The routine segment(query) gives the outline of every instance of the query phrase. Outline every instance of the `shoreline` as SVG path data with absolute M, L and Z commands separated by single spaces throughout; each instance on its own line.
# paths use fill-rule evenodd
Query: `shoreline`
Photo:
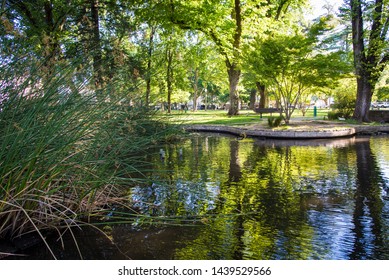
M 231 134 L 241 137 L 247 137 L 267 139 L 324 139 L 348 137 L 352 137 L 358 135 L 376 135 L 382 133 L 389 133 L 389 125 L 364 125 L 339 123 L 320 121 L 304 121 L 300 122 L 292 123 L 286 127 L 270 128 L 263 125 L 237 126 L 221 125 L 188 125 L 184 126 L 185 131 L 202 132 L 214 132 Z

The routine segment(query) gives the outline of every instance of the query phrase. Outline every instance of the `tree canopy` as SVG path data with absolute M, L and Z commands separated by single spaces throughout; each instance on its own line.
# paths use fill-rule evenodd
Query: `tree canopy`
M 322 17 L 319 22 L 304 30 L 298 30 L 297 27 L 286 33 L 272 33 L 268 36 L 262 38 L 258 38 L 253 43 L 247 57 L 248 66 L 252 72 L 256 74 L 268 88 L 274 92 L 278 105 L 282 110 L 286 123 L 289 123 L 290 118 L 298 103 L 303 96 L 308 94 L 310 89 L 317 88 L 324 88 L 334 86 L 335 82 L 342 74 L 346 74 L 349 70 L 347 61 L 342 58 L 343 52 L 337 51 L 325 50 L 322 45 L 324 40 L 320 37 L 326 29 L 330 29 L 327 23 L 329 19 Z
M 286 108 L 294 108 L 305 91 L 308 95 L 313 88 L 329 88 L 330 84 L 334 85 L 342 69 L 336 62 L 345 63 L 349 57 L 354 56 L 356 76 L 358 80 L 358 95 L 354 117 L 362 120 L 361 102 L 369 105 L 376 85 L 378 96 L 385 96 L 385 87 L 381 78 L 388 60 L 387 48 L 389 23 L 387 0 L 365 1 L 350 1 L 350 5 L 343 6 L 342 21 L 332 16 L 333 29 L 325 28 L 324 18 L 311 22 L 303 16 L 309 2 L 305 0 L 245 1 L 237 0 L 199 0 L 193 1 L 171 0 L 167 1 L 109 0 L 54 0 L 22 1 L 6 0 L 1 3 L 0 53 L 2 67 L 14 67 L 14 79 L 22 80 L 34 68 L 40 79 L 34 84 L 50 83 L 59 71 L 69 71 L 69 86 L 77 95 L 77 84 L 87 84 L 88 92 L 93 91 L 99 98 L 101 91 L 108 91 L 110 97 L 129 104 L 170 110 L 184 104 L 194 110 L 210 101 L 227 110 L 229 115 L 238 115 L 241 105 L 249 100 L 252 109 L 257 102 L 256 93 L 260 94 L 259 107 L 266 106 L 269 92 L 274 92 L 278 103 Z M 279 93 L 288 88 L 290 93 L 288 99 L 281 100 Z M 367 95 L 362 93 L 363 81 L 368 81 L 370 90 Z M 292 112 L 285 112 L 287 121 Z M 10 79 L 3 77 L 2 83 Z M 354 49 L 349 48 L 354 42 Z M 289 81 L 281 86 L 281 82 Z

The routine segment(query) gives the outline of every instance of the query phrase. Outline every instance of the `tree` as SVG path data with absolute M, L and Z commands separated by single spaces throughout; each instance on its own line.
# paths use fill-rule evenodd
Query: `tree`
M 153 44 L 153 53 L 152 58 L 154 62 L 151 71 L 148 70 L 153 77 L 153 81 L 150 85 L 156 85 L 159 89 L 159 96 L 157 101 L 162 103 L 164 109 L 166 108 L 169 114 L 171 112 L 173 103 L 175 99 L 174 95 L 180 92 L 182 96 L 182 90 L 186 91 L 189 87 L 189 83 L 187 79 L 187 70 L 184 65 L 184 59 L 187 50 L 184 47 L 184 43 L 185 33 L 180 29 L 175 26 L 170 24 L 161 27 L 157 29 L 154 35 L 156 38 Z M 146 82 L 147 80 L 147 74 L 146 76 Z
M 388 42 L 389 18 L 389 2 L 385 0 L 366 1 L 360 0 L 350 0 L 349 5 L 350 5 L 352 29 L 353 44 L 354 64 L 357 81 L 357 99 L 353 118 L 359 121 L 369 121 L 369 110 L 371 103 L 373 93 L 377 82 L 382 72 L 389 61 Z
M 302 96 L 309 93 L 309 89 L 316 87 L 326 87 L 332 85 L 339 76 L 348 70 L 347 63 L 343 61 L 341 52 L 324 52 L 319 49 L 321 44 L 320 37 L 327 28 L 325 17 L 320 22 L 314 25 L 308 30 L 300 32 L 291 30 L 289 33 L 281 34 L 274 33 L 263 39 L 258 39 L 253 43 L 251 52 L 248 59 L 252 71 L 263 78 L 264 83 L 274 91 L 277 102 L 281 108 L 285 122 L 288 123 L 296 107 Z
M 100 92 L 103 85 L 103 78 L 102 67 L 103 69 L 102 60 L 101 38 L 100 35 L 100 20 L 99 13 L 100 11 L 99 0 L 89 0 L 90 7 L 91 21 L 91 31 L 92 37 L 91 41 L 93 57 L 93 74 L 95 89 L 98 97 Z
M 169 15 L 171 21 L 184 29 L 197 30 L 202 32 L 207 35 L 209 39 L 213 41 L 218 51 L 223 57 L 225 62 L 229 83 L 229 95 L 230 107 L 228 113 L 230 115 L 237 115 L 239 112 L 239 97 L 238 86 L 241 75 L 241 57 L 242 49 L 244 42 L 243 37 L 261 29 L 264 33 L 270 27 L 266 22 L 270 19 L 274 19 L 278 20 L 284 14 L 291 10 L 295 6 L 299 6 L 306 1 L 298 0 L 284 0 L 260 2 L 235 0 L 223 1 L 216 0 L 208 1 L 188 1 L 170 0 L 168 4 L 164 8 L 165 12 Z
M 354 77 L 348 77 L 341 80 L 338 86 L 331 91 L 332 96 L 334 97 L 334 103 L 331 107 L 335 110 L 332 114 L 336 119 L 339 117 L 347 118 L 351 118 L 355 107 L 356 95 L 355 97 L 356 87 L 356 82 Z M 331 115 L 329 112 L 329 116 Z
M 114 15 L 118 8 L 109 1 L 103 3 L 97 0 L 76 0 L 70 1 L 52 0 L 22 1 L 8 0 L 3 2 L 5 9 L 2 16 L 17 29 L 25 42 L 23 47 L 26 55 L 31 60 L 41 61 L 40 74 L 44 83 L 54 79 L 56 75 L 70 65 L 74 68 L 85 68 L 85 76 L 79 79 L 85 84 L 85 80 L 91 80 L 90 88 L 94 88 L 98 96 L 106 80 L 106 76 L 110 74 L 107 70 L 107 50 L 111 49 L 104 37 L 102 30 L 115 32 L 118 25 L 105 30 L 103 14 Z M 76 76 L 69 79 L 70 87 L 76 78 Z
M 258 80 L 262 80 L 262 77 L 258 77 L 258 75 L 254 72 L 256 71 L 250 71 L 251 66 L 250 63 L 251 63 L 248 58 L 244 59 L 244 67 L 246 70 L 243 74 L 243 81 L 244 87 L 250 89 L 250 94 L 249 109 L 254 110 L 255 108 L 255 104 L 257 100 L 257 95 L 259 95 L 259 101 L 258 108 L 265 108 L 268 104 L 268 98 L 267 89 L 265 85 L 261 82 Z
M 149 106 L 150 101 L 151 87 L 151 82 L 152 60 L 152 56 L 154 48 L 154 37 L 156 32 L 156 28 L 155 26 L 151 26 L 149 32 L 149 42 L 147 48 L 147 63 L 146 82 L 146 94 L 145 98 L 146 106 Z
M 185 46 L 187 50 L 185 58 L 185 63 L 189 72 L 188 76 L 191 87 L 193 106 L 193 111 L 197 110 L 198 101 L 201 96 L 205 97 L 204 94 L 215 96 L 217 93 L 217 88 L 221 87 L 220 83 L 223 83 L 225 76 L 222 72 L 223 66 L 221 62 L 223 60 L 214 48 L 213 44 L 202 34 L 198 32 L 188 32 L 185 42 Z
M 3 2 L 5 9 L 3 16 L 8 18 L 10 24 L 20 31 L 20 35 L 28 42 L 24 47 L 31 50 L 31 46 L 36 57 L 42 59 L 42 76 L 47 80 L 54 74 L 56 66 L 62 58 L 62 51 L 60 47 L 60 41 L 64 34 L 64 29 L 70 8 L 62 1 L 55 0 L 51 1 L 42 0 L 34 1 L 26 1 L 8 0 Z

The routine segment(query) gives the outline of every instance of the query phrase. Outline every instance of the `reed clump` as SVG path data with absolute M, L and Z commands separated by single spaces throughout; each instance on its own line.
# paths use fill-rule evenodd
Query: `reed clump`
M 72 83 L 70 75 L 74 75 L 74 71 L 63 69 L 50 79 L 39 79 L 30 70 L 27 78 L 10 83 L 2 82 L 0 96 L 0 239 L 9 239 L 34 231 L 38 233 L 44 242 L 44 231 L 61 231 L 83 223 L 92 217 L 104 215 L 104 209 L 109 210 L 109 205 L 121 201 L 122 187 L 130 185 L 142 178 L 144 162 L 143 157 L 146 151 L 153 145 L 171 135 L 170 126 L 151 111 L 145 108 L 133 106 L 103 90 L 96 92 L 87 87 L 88 83 Z

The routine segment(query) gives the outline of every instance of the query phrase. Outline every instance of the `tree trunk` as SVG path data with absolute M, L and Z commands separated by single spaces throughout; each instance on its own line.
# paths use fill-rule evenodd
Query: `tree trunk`
M 387 32 L 382 22 L 383 8 L 383 0 L 376 0 L 374 10 L 372 13 L 372 22 L 367 48 L 365 51 L 366 38 L 364 30 L 363 13 L 362 4 L 360 0 L 351 0 L 350 2 L 352 26 L 353 48 L 355 72 L 357 79 L 357 95 L 356 106 L 354 111 L 353 118 L 360 122 L 364 121 L 368 122 L 369 118 L 368 114 L 375 85 L 377 82 L 385 66 L 387 57 L 381 54 L 386 52 L 383 48 Z
M 150 102 L 151 84 L 151 67 L 152 59 L 153 45 L 154 41 L 155 27 L 151 27 L 149 40 L 148 53 L 147 73 L 146 76 L 146 94 L 145 98 L 146 106 L 148 107 Z
M 259 106 L 259 108 L 266 108 L 267 106 L 267 102 L 266 89 L 265 85 L 261 84 L 260 82 L 256 82 L 256 86 L 257 86 L 260 97 Z
M 363 26 L 362 9 L 361 4 L 359 0 L 351 0 L 350 3 L 352 18 L 352 27 L 353 49 L 354 61 L 355 73 L 357 77 L 357 95 L 356 106 L 354 112 L 353 118 L 361 122 L 367 119 L 366 113 L 367 99 L 370 94 L 368 91 L 366 86 L 368 82 L 366 78 L 366 74 L 364 70 L 364 65 L 366 62 L 366 57 L 364 51 Z
M 193 112 L 196 112 L 197 111 L 198 97 L 197 93 L 194 93 L 193 100 Z
M 357 95 L 356 104 L 353 116 L 354 119 L 359 121 L 360 122 L 369 122 L 369 113 L 372 97 L 373 92 L 373 88 L 372 86 L 366 77 L 357 77 Z
M 53 8 L 51 2 L 45 2 L 44 5 L 45 12 L 45 16 L 46 30 L 42 40 L 43 41 L 45 61 L 44 62 L 44 71 L 48 78 L 49 79 L 52 77 L 55 71 L 56 62 L 58 57 L 59 45 L 56 37 L 54 32 L 54 21 Z
M 257 94 L 256 96 L 257 91 L 256 89 L 252 89 L 250 93 L 250 101 L 249 108 L 250 110 L 254 110 L 255 108 L 256 98 Z
M 239 98 L 238 87 L 241 71 L 237 63 L 240 59 L 240 47 L 242 32 L 242 27 L 241 0 L 234 0 L 234 8 L 232 12 L 232 16 L 235 20 L 235 31 L 233 37 L 233 56 L 231 61 L 227 57 L 226 63 L 229 80 L 230 107 L 228 113 L 229 116 L 238 115 L 239 113 Z
M 102 56 L 101 43 L 99 27 L 99 0 L 90 0 L 91 15 L 92 27 L 91 34 L 92 32 L 92 39 L 91 46 L 92 44 L 93 68 L 93 74 L 96 93 L 97 97 L 101 96 L 101 90 L 103 86 L 102 60 Z
M 193 98 L 193 112 L 195 112 L 197 111 L 197 107 L 198 97 L 199 96 L 198 91 L 198 68 L 196 68 L 194 72 L 194 76 L 193 91 L 194 89 Z
M 173 91 L 173 64 L 172 66 L 173 60 L 173 51 L 168 47 L 167 52 L 166 50 L 167 60 L 167 74 L 166 78 L 167 84 L 167 100 L 168 112 L 170 115 L 171 111 L 171 98 Z
M 62 20 L 56 23 L 55 20 L 55 16 L 52 3 L 48 1 L 44 3 L 44 9 L 45 13 L 44 22 L 45 22 L 44 29 L 42 33 L 42 42 L 44 54 L 44 60 L 42 69 L 44 74 L 44 83 L 48 82 L 55 76 L 56 68 L 60 60 L 61 50 L 58 35 L 58 33 L 62 31 L 65 19 Z
M 227 64 L 228 69 L 229 83 L 229 87 L 230 107 L 228 113 L 229 117 L 230 116 L 238 115 L 239 111 L 239 100 L 238 85 L 240 77 L 241 72 L 234 63 L 229 68 Z

